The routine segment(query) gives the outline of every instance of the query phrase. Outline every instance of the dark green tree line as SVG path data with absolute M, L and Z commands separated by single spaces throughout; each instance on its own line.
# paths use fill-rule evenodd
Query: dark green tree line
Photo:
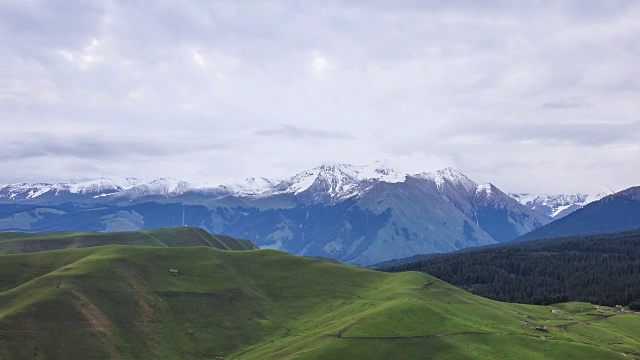
M 388 267 L 384 271 L 396 272 L 405 271 L 420 271 L 430 274 L 459 287 L 481 296 L 502 301 L 536 304 L 548 304 L 569 301 L 583 301 L 610 306 L 617 305 L 627 305 L 635 301 L 640 301 L 640 230 L 623 233 L 538 240 L 510 244 L 503 246 L 438 256 L 414 262 Z

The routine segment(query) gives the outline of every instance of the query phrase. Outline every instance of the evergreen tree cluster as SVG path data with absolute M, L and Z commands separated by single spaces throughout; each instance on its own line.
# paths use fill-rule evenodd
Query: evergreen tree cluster
M 546 305 L 559 302 L 572 301 L 581 301 L 610 306 L 636 304 L 640 302 L 640 230 L 622 233 L 535 240 L 501 246 L 443 255 L 409 263 L 389 267 L 382 270 L 391 272 L 414 271 L 422 271 L 478 295 L 501 301 Z

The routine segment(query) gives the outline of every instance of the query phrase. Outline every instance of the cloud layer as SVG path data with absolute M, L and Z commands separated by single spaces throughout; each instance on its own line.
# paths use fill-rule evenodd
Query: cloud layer
M 640 183 L 640 127 L 637 115 L 640 98 L 640 7 L 636 1 L 583 2 L 524 1 L 520 2 L 364 1 L 191 2 L 71 1 L 8 1 L 0 2 L 0 72 L 0 182 L 83 179 L 107 175 L 180 178 L 198 180 L 252 176 L 282 177 L 327 162 L 364 164 L 385 158 L 415 172 L 451 165 L 480 182 L 492 182 L 505 190 L 539 192 L 599 191 L 603 185 L 617 190 Z

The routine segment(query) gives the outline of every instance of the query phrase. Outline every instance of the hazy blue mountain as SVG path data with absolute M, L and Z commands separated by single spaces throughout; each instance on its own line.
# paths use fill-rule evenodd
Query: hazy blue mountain
M 114 180 L 106 178 L 80 183 L 44 184 L 17 184 L 0 187 L 0 231 L 121 231 L 185 225 L 201 227 L 211 232 L 250 239 L 262 247 L 274 248 L 301 255 L 330 257 L 346 261 L 366 264 L 424 253 L 443 252 L 512 240 L 549 222 L 550 218 L 529 209 L 490 184 L 479 185 L 454 169 L 448 168 L 436 172 L 411 175 L 398 172 L 378 162 L 368 166 L 325 165 L 303 172 L 285 180 L 249 179 L 237 183 L 220 185 L 197 184 L 171 179 L 147 181 L 131 178 Z
M 546 195 L 524 194 L 511 193 L 509 195 L 525 206 L 539 213 L 554 219 L 559 219 L 583 207 L 592 202 L 599 200 L 608 195 L 614 194 L 610 191 L 606 191 L 595 195 L 579 194 L 566 194 Z
M 640 187 L 633 187 L 605 197 L 598 201 L 593 202 L 578 210 L 562 218 L 544 226 L 521 237 L 522 240 L 554 237 L 610 233 L 640 228 Z

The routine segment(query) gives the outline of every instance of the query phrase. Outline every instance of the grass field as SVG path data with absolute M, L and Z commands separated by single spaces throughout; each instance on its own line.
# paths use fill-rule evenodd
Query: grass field
M 219 354 L 229 359 L 518 359 L 599 359 L 626 358 L 640 358 L 640 315 L 617 313 L 607 309 L 602 316 L 591 303 L 567 303 L 549 307 L 502 303 L 475 296 L 422 273 L 388 274 L 294 256 L 273 250 L 223 251 L 208 247 L 172 248 L 109 245 L 105 246 L 0 256 L 0 359 L 212 359 Z M 548 332 L 534 330 L 536 326 L 549 328 Z M 179 275 L 171 274 L 169 269 L 178 269 Z M 551 309 L 560 310 L 560 314 L 552 314 Z
M 200 228 L 190 227 L 171 227 L 155 229 L 121 232 L 75 232 L 41 233 L 6 232 L 0 234 L 0 254 L 17 254 L 71 248 L 111 245 L 124 245 L 174 247 L 207 246 L 224 250 L 250 250 L 254 247 L 252 241 L 233 238 L 228 236 L 212 234 Z

